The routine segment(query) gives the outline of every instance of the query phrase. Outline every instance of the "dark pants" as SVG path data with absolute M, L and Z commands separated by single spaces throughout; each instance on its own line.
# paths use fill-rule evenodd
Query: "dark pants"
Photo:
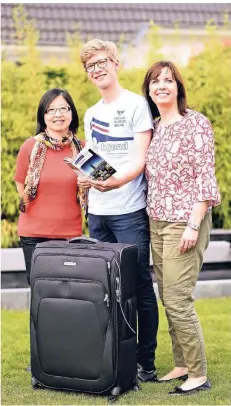
M 138 246 L 139 258 L 139 265 L 140 263 L 137 285 L 138 324 L 138 346 L 137 361 L 142 365 L 145 370 L 150 370 L 154 369 L 155 350 L 157 346 L 158 314 L 158 307 L 153 287 L 152 280 L 149 268 L 150 239 L 149 234 L 149 222 L 145 208 L 136 212 L 122 215 L 106 215 L 102 216 L 90 214 L 88 223 L 89 227 L 90 237 L 95 238 L 101 241 L 115 243 L 115 242 L 135 244 Z
M 24 255 L 25 262 L 26 268 L 26 272 L 28 284 L 30 285 L 31 261 L 33 252 L 37 243 L 44 242 L 50 240 L 50 238 L 36 237 L 24 237 L 20 236 L 20 239 Z

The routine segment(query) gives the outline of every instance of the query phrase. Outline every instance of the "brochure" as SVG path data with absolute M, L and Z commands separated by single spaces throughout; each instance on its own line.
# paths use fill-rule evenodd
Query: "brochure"
M 104 158 L 90 148 L 84 147 L 78 155 L 73 159 L 67 157 L 63 159 L 73 170 L 78 170 L 87 176 L 94 180 L 105 180 L 112 176 L 116 171 Z

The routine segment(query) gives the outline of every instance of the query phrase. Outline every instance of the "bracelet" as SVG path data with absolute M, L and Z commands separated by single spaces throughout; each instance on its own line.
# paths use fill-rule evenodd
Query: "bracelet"
M 187 224 L 190 228 L 194 230 L 199 231 L 200 227 L 200 225 L 197 225 L 193 223 L 189 222 Z

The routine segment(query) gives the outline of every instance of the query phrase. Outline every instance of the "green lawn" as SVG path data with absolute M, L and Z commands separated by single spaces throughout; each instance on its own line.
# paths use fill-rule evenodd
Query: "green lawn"
M 208 366 L 208 375 L 213 385 L 211 391 L 194 395 L 181 397 L 171 397 L 167 393 L 176 384 L 172 383 L 160 385 L 154 383 L 142 384 L 142 390 L 138 392 L 130 392 L 119 397 L 117 404 L 148 405 L 231 405 L 231 372 L 230 368 L 231 362 L 231 298 L 226 298 L 197 300 L 196 307 L 203 326 L 207 350 Z M 10 311 L 2 310 L 2 405 L 91 405 L 108 404 L 107 397 L 86 395 L 75 393 L 59 392 L 52 390 L 32 390 L 30 382 L 30 373 L 23 371 L 29 361 L 29 316 L 28 311 Z M 160 376 L 168 372 L 173 365 L 172 361 L 170 341 L 167 330 L 167 325 L 162 305 L 160 305 L 160 324 L 158 338 L 158 345 L 156 365 Z

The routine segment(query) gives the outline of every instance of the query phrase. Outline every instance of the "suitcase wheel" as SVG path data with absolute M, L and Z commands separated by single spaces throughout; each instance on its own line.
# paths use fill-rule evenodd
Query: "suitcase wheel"
M 111 395 L 116 397 L 117 396 L 121 393 L 121 387 L 117 386 L 116 386 L 111 390 Z
M 31 379 L 31 384 L 33 389 L 37 389 L 39 386 L 39 384 L 37 380 L 35 380 L 37 379 L 32 376 Z
M 117 386 L 115 386 L 111 391 L 111 393 L 109 397 L 108 396 L 108 400 L 109 404 L 115 403 L 118 397 L 121 392 L 121 387 Z
M 134 391 L 138 391 L 142 389 L 141 388 L 139 384 L 138 376 L 137 375 L 133 383 L 133 389 Z
M 111 404 L 116 402 L 118 396 L 112 396 L 112 395 L 108 397 L 108 403 Z

